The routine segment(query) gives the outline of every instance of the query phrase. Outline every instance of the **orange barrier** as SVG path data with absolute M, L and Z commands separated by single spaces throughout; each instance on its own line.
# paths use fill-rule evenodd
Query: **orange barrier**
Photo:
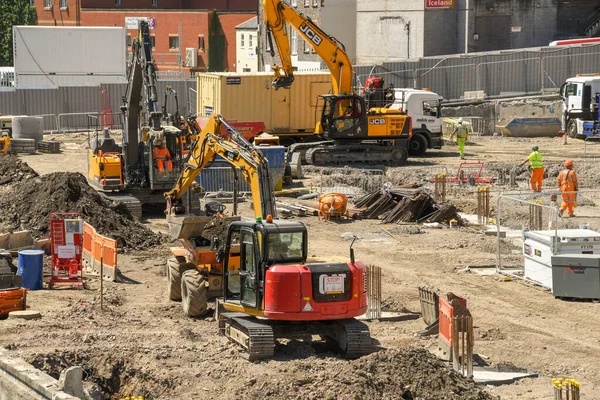
M 86 272 L 91 272 L 100 275 L 101 263 L 103 264 L 103 269 L 102 274 L 104 280 L 115 281 L 117 274 L 117 258 L 118 246 L 116 240 L 103 236 L 96 232 L 95 228 L 87 223 L 84 223 L 84 230 L 83 251 L 84 265 Z
M 0 291 L 0 316 L 6 316 L 12 311 L 22 310 L 26 310 L 26 289 L 20 289 Z
M 452 346 L 452 322 L 454 314 L 454 310 L 450 303 L 441 297 L 439 297 L 439 337 L 444 340 L 448 346 Z

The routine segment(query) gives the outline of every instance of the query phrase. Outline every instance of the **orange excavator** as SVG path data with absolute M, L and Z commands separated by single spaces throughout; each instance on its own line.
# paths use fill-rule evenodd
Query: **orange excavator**
M 317 122 L 315 139 L 320 141 L 308 143 L 298 143 L 290 146 L 288 153 L 300 153 L 307 164 L 320 165 L 334 163 L 350 164 L 355 163 L 404 163 L 408 157 L 408 146 L 412 133 L 412 119 L 402 111 L 386 108 L 368 108 L 363 97 L 354 93 L 352 84 L 354 77 L 353 67 L 342 43 L 325 32 L 313 21 L 282 0 L 262 0 L 268 41 L 271 42 L 273 37 L 276 46 L 270 45 L 271 49 L 277 48 L 282 66 L 272 66 L 275 74 L 273 88 L 288 88 L 293 84 L 294 76 L 288 31 L 293 28 L 314 50 L 329 68 L 333 86 L 333 93 L 320 95 L 317 102 L 322 104 L 320 118 Z
M 268 163 L 262 154 L 220 116 L 213 116 L 194 142 L 184 168 L 172 190 L 165 194 L 167 201 L 167 215 L 172 237 L 183 241 L 183 247 L 171 249 L 174 256 L 167 262 L 168 291 L 170 300 L 182 299 L 184 311 L 188 316 L 198 316 L 206 312 L 209 297 L 220 297 L 217 301 L 217 314 L 220 332 L 245 349 L 248 358 L 252 360 L 273 356 L 276 338 L 305 337 L 308 333 L 320 335 L 336 345 L 346 357 L 358 357 L 373 351 L 368 326 L 354 318 L 365 313 L 367 307 L 366 296 L 366 268 L 363 262 L 355 260 L 353 250 L 350 250 L 350 259 L 308 259 L 308 233 L 304 224 L 297 221 L 278 220 Z M 251 186 L 254 221 L 228 221 L 226 226 L 215 221 L 210 209 L 202 216 L 188 215 L 182 201 L 183 194 L 192 186 L 196 176 L 218 155 L 235 167 Z M 224 229 L 225 237 L 206 235 L 207 226 Z M 220 135 L 224 126 L 227 132 L 225 136 Z

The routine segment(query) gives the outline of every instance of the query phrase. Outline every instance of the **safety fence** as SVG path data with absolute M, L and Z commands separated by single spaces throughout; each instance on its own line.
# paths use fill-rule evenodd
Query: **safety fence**
M 510 275 L 514 267 L 523 268 L 523 254 L 522 249 L 512 248 L 502 238 L 511 236 L 515 238 L 521 237 L 524 232 L 544 230 L 553 231 L 552 240 L 554 244 L 558 239 L 558 233 L 559 229 L 589 228 L 589 222 L 580 221 L 576 222 L 570 218 L 561 218 L 559 210 L 562 192 L 558 191 L 545 191 L 540 193 L 510 192 L 500 194 L 496 200 L 496 207 L 497 213 L 495 222 L 497 239 L 496 252 L 496 267 L 499 272 Z M 595 206 L 594 199 L 600 198 L 600 190 L 581 190 L 577 192 L 564 192 L 568 194 L 576 194 L 575 209 L 577 215 L 577 206 Z
M 92 273 L 101 276 L 102 280 L 115 281 L 117 276 L 117 270 L 118 266 L 117 261 L 118 245 L 117 241 L 99 234 L 94 227 L 87 223 L 84 223 L 84 232 L 82 256 L 84 269 L 86 273 Z
M 359 88 L 363 88 L 368 75 L 375 74 L 383 77 L 386 85 L 390 84 L 399 88 L 427 88 L 441 95 L 446 100 L 466 99 L 465 92 L 483 92 L 486 98 L 515 95 L 537 94 L 549 91 L 556 91 L 566 79 L 580 73 L 597 73 L 596 66 L 600 64 L 600 44 L 591 44 L 580 46 L 542 47 L 531 49 L 506 50 L 491 52 L 421 58 L 415 61 L 392 62 L 379 65 L 355 66 L 356 84 Z
M 367 306 L 366 319 L 376 319 L 381 318 L 382 312 L 381 306 L 382 294 L 381 267 L 370 265 L 367 268 Z

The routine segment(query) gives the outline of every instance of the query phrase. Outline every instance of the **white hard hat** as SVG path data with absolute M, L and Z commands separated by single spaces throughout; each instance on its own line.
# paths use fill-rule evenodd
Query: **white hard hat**
M 458 118 L 457 122 L 460 124 L 464 121 L 463 120 L 462 118 Z

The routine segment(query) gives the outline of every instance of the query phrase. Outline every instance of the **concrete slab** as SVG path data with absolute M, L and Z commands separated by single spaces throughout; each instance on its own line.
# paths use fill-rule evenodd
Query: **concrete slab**
M 37 311 L 29 310 L 24 310 L 20 311 L 13 311 L 9 313 L 9 318 L 12 319 L 27 319 L 25 320 L 37 319 L 41 318 L 41 313 Z
M 539 375 L 537 373 L 529 372 L 503 372 L 494 370 L 486 369 L 474 369 L 473 374 L 473 378 L 475 382 L 488 384 L 489 385 L 500 385 L 513 383 L 520 379 L 533 377 L 537 377 Z
M 366 321 L 377 320 L 383 322 L 392 322 L 412 320 L 419 319 L 422 315 L 419 313 L 404 313 L 389 311 L 381 311 L 381 318 L 367 318 L 365 314 L 355 318 L 355 319 Z

